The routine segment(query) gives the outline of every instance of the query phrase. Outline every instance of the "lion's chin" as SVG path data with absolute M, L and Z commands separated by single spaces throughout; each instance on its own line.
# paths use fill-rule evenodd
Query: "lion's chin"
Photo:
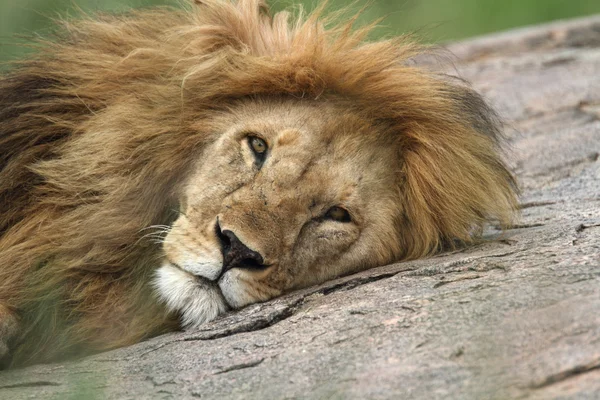
M 197 328 L 203 324 L 214 319 L 219 315 L 227 311 L 229 308 L 218 286 L 214 283 L 200 277 L 191 274 L 165 261 L 165 263 L 157 270 L 154 284 L 160 298 L 166 305 L 170 312 L 178 312 L 181 316 L 181 323 L 184 328 L 189 329 Z

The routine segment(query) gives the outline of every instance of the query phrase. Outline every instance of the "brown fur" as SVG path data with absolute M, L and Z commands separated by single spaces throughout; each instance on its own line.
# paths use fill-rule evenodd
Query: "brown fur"
M 54 40 L 43 43 L 38 54 L 0 79 L 0 307 L 19 321 L 18 335 L 10 340 L 12 365 L 22 365 L 123 346 L 177 327 L 176 318 L 155 298 L 150 284 L 163 256 L 162 246 L 145 237 L 144 228 L 156 225 L 170 226 L 184 212 L 190 179 L 228 121 L 228 112 L 237 109 L 238 120 L 245 120 L 266 110 L 297 109 L 297 119 L 312 120 L 323 110 L 323 122 L 314 128 L 339 132 L 354 131 L 350 144 L 366 153 L 385 147 L 385 163 L 391 170 L 379 192 L 393 200 L 385 217 L 394 224 L 393 242 L 374 246 L 368 260 L 335 272 L 287 282 L 275 292 L 264 293 L 258 300 L 340 274 L 393 261 L 427 256 L 456 240 L 471 242 L 490 218 L 508 224 L 516 206 L 514 181 L 498 154 L 501 137 L 498 119 L 477 94 L 460 81 L 412 66 L 407 61 L 423 50 L 405 37 L 375 42 L 364 41 L 369 29 L 351 30 L 352 23 L 326 28 L 319 13 L 295 18 L 284 12 L 271 16 L 261 0 L 218 1 L 206 0 L 190 11 L 159 9 L 132 12 L 121 16 L 104 16 L 66 23 Z M 285 134 L 277 145 L 294 146 L 294 135 Z

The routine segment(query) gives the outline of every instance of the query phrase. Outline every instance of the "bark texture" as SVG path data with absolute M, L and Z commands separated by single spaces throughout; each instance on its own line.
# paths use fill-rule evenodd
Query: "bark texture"
M 503 33 L 447 46 L 457 56 L 454 72 L 473 82 L 473 86 L 487 97 L 507 121 L 507 135 L 513 147 L 511 160 L 522 188 L 522 221 L 504 233 L 490 229 L 488 242 L 426 260 L 391 265 L 346 277 L 227 315 L 198 331 L 165 335 L 137 345 L 64 364 L 40 365 L 21 370 L 0 372 L 0 399 L 52 398 L 165 399 L 185 398 L 284 399 L 300 398 L 369 399 L 599 399 L 600 393 L 600 16 Z

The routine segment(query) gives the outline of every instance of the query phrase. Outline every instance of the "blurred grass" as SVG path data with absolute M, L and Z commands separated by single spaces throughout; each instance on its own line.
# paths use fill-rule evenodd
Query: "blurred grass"
M 371 0 L 362 20 L 370 20 L 380 17 L 385 17 L 384 26 L 378 33 L 386 36 L 409 31 L 417 31 L 421 37 L 436 42 L 453 40 L 515 27 L 534 24 L 553 20 L 600 13 L 600 1 L 594 0 Z M 88 12 L 96 10 L 122 11 L 132 7 L 147 7 L 153 5 L 176 5 L 178 0 L 0 0 L 0 62 L 18 58 L 28 50 L 22 45 L 28 41 L 27 37 L 44 36 L 52 25 L 52 18 L 60 16 L 77 16 L 77 7 Z M 310 9 L 318 0 L 270 0 L 277 10 L 291 4 L 303 3 Z M 330 0 L 331 8 L 349 5 L 349 0 Z M 366 4 L 359 0 L 359 4 Z

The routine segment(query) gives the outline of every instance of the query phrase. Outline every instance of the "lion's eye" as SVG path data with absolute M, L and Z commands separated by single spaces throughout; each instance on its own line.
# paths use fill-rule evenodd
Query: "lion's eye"
M 258 137 L 254 136 L 248 136 L 248 142 L 249 146 L 253 152 L 258 161 L 261 163 L 263 162 L 265 158 L 267 153 L 268 147 L 267 143 L 262 139 Z
M 333 220 L 339 222 L 345 222 L 343 223 L 351 222 L 351 217 L 348 211 L 343 208 L 336 206 L 331 208 L 330 208 L 325 215 L 325 219 Z

